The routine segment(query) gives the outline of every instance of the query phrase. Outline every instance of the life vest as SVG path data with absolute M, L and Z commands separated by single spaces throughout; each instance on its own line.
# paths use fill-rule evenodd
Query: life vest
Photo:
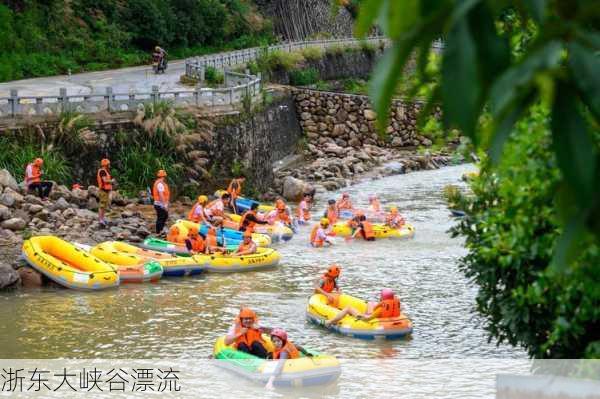
M 235 200 L 237 198 L 238 198 L 242 191 L 242 183 L 240 179 L 233 179 L 230 183 L 227 189 L 227 191 L 231 196 L 231 198 Z
M 273 359 L 275 360 L 280 359 L 282 351 L 283 352 L 287 352 L 288 354 L 288 359 L 296 359 L 300 357 L 300 354 L 298 350 L 293 343 L 292 343 L 288 340 L 281 349 L 278 349 L 274 350 L 273 355 Z
M 375 238 L 375 236 L 372 224 L 371 223 L 367 221 L 364 221 L 360 224 L 362 224 L 362 229 L 364 234 L 364 238 L 366 239 L 370 239 Z
M 174 225 L 175 226 L 171 226 L 168 232 L 167 237 L 167 241 L 175 243 L 179 243 L 180 241 L 180 231 L 178 227 Z
M 317 233 L 320 228 L 320 224 L 316 224 L 311 231 L 310 236 L 310 241 L 313 246 L 317 247 L 321 247 L 325 244 L 324 243 L 323 239 L 318 237 Z
M 97 181 L 98 187 L 100 190 L 107 191 L 111 191 L 112 189 L 112 183 L 110 182 L 112 178 L 108 170 L 104 169 L 105 168 L 100 168 L 97 172 Z M 106 174 L 105 178 L 109 181 L 105 182 L 102 177 L 101 173 L 103 170 Z
M 244 343 L 250 348 L 254 342 L 259 341 L 257 342 L 262 342 L 262 336 L 260 330 L 253 328 L 248 328 L 246 333 L 242 335 L 236 339 L 235 343 L 236 349 L 239 344 Z M 237 335 L 241 331 L 242 327 L 239 321 L 236 323 L 235 334 Z
M 343 199 L 339 201 L 337 205 L 338 209 L 354 209 L 350 200 L 345 200 Z
M 322 278 L 323 279 L 323 283 L 321 287 L 322 290 L 328 293 L 332 293 L 337 287 L 337 282 L 335 278 L 333 278 L 326 274 L 324 274 Z
M 205 220 L 204 208 L 198 203 L 196 203 L 192 208 L 189 213 L 188 216 L 188 220 L 198 223 Z M 197 212 L 198 208 L 200 208 L 200 212 Z
M 244 213 L 239 223 L 240 229 L 244 229 L 247 231 L 254 232 L 254 228 L 256 224 L 255 222 L 247 219 L 247 215 L 252 215 L 256 218 L 257 217 L 257 213 L 253 210 L 248 210 L 248 211 Z
M 191 244 L 193 252 L 204 252 L 206 248 L 206 242 L 203 240 L 201 236 L 199 236 L 192 238 L 188 238 Z
M 41 180 L 41 168 L 33 163 L 31 163 L 27 165 L 25 172 L 25 179 L 26 185 L 29 185 L 33 183 L 39 183 Z
M 395 295 L 394 298 L 381 301 L 380 303 L 381 307 L 381 312 L 379 316 L 380 318 L 384 318 L 399 317 L 401 312 L 400 311 L 400 301 Z
M 223 204 L 221 199 L 217 199 L 209 203 L 205 209 L 209 212 L 211 216 L 224 216 L 224 204 Z M 221 204 L 220 206 L 217 204 Z
M 251 249 L 255 248 L 255 244 L 251 242 L 251 243 L 246 244 L 242 242 L 239 246 L 238 248 L 238 252 L 244 252 Z
M 395 228 L 399 228 L 403 226 L 405 222 L 403 218 L 398 214 L 389 214 L 386 219 L 386 224 L 391 227 Z
M 308 205 L 305 201 L 301 201 L 297 209 L 297 217 L 301 220 L 307 221 L 310 220 L 311 214 L 310 216 L 310 212 L 308 209 Z
M 158 188 L 158 184 L 162 182 L 164 189 L 163 193 L 164 201 L 169 202 L 170 198 L 170 191 L 169 187 L 164 179 L 160 178 L 154 182 L 154 183 L 152 191 L 152 195 L 155 202 L 159 202 L 160 203 L 162 202 L 159 193 Z
M 359 223 L 354 220 L 355 219 L 349 219 L 346 224 L 352 229 L 355 229 L 359 227 Z
M 276 217 L 275 219 L 284 223 L 285 224 L 291 224 L 291 220 L 287 212 L 277 212 Z
M 330 224 L 332 224 L 336 223 L 338 218 L 338 214 L 337 210 L 333 210 L 328 208 L 325 215 L 328 220 L 329 220 Z

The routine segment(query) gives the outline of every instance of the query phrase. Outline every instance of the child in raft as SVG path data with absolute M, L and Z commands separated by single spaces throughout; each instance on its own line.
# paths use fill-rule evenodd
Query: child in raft
M 285 364 L 286 360 L 296 359 L 300 357 L 300 352 L 311 358 L 313 355 L 300 346 L 292 343 L 288 338 L 287 332 L 280 328 L 274 328 L 270 334 L 271 340 L 275 349 L 271 356 L 272 360 L 279 360 L 275 370 L 265 386 L 266 389 L 274 389 L 273 384 L 276 378 L 280 376 Z
M 341 267 L 333 263 L 327 270 L 318 281 L 314 288 L 315 288 L 315 293 L 324 295 L 327 299 L 329 305 L 336 307 L 338 306 L 339 298 L 341 292 L 337 282 L 339 277 L 341 273 Z
M 332 319 L 325 322 L 325 327 L 330 327 L 340 322 L 345 316 L 350 315 L 355 317 L 361 320 L 368 321 L 375 318 L 386 318 L 399 317 L 401 313 L 401 306 L 399 298 L 395 295 L 394 291 L 388 288 L 383 288 L 380 294 L 380 301 L 377 303 L 369 302 L 367 305 L 367 311 L 362 313 L 351 307 L 347 307 L 342 310 Z
M 397 229 L 401 228 L 405 223 L 405 219 L 399 213 L 397 207 L 391 207 L 390 210 L 389 214 L 386 215 L 386 225 L 392 228 Z
M 375 241 L 375 236 L 372 224 L 367 220 L 365 214 L 359 214 L 352 219 L 350 225 L 355 230 L 350 238 L 355 238 L 358 234 L 366 241 Z
M 252 237 L 252 233 L 249 231 L 245 231 L 243 237 L 243 241 L 238 248 L 233 254 L 234 255 L 238 256 L 255 254 L 257 251 L 257 245 L 253 242 Z

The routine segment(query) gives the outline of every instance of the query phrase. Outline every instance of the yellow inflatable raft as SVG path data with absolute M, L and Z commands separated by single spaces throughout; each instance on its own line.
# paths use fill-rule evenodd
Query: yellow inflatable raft
M 280 375 L 274 380 L 274 387 L 298 387 L 328 384 L 338 379 L 341 373 L 340 362 L 333 356 L 321 354 L 313 351 L 308 351 L 312 356 L 311 358 L 303 354 L 299 358 L 286 360 Z M 219 337 L 216 342 L 213 351 L 213 355 L 216 360 L 216 365 L 233 372 L 245 378 L 264 385 L 274 373 L 278 364 L 277 360 L 262 359 L 250 354 L 236 350 L 233 346 L 226 346 L 224 337 Z M 263 340 L 268 351 L 273 353 L 274 347 L 268 336 L 263 335 Z
M 254 232 L 267 235 L 271 238 L 274 243 L 280 240 L 289 241 L 293 237 L 294 233 L 292 229 L 286 226 L 281 223 L 277 223 L 273 225 L 265 224 L 257 224 L 254 229 Z M 233 214 L 226 214 L 230 219 L 230 221 L 225 222 L 226 227 L 239 228 L 239 223 L 241 220 L 241 216 Z
M 412 224 L 406 223 L 399 229 L 395 229 L 383 224 L 373 224 L 373 229 L 376 239 L 387 238 L 410 238 L 414 236 L 415 230 Z M 333 225 L 332 230 L 337 236 L 348 237 L 353 234 L 353 229 L 345 222 L 338 222 Z
M 377 318 L 367 321 L 358 319 L 350 315 L 345 316 L 338 324 L 327 327 L 342 334 L 358 338 L 370 340 L 375 339 L 395 339 L 404 337 L 412 333 L 412 323 L 402 312 L 399 317 L 391 318 Z M 329 305 L 326 296 L 319 294 L 315 294 L 310 297 L 307 309 L 307 318 L 311 321 L 317 324 L 324 325 L 325 321 L 333 319 L 338 313 L 342 309 L 349 306 L 362 313 L 366 312 L 368 306 L 366 302 L 357 298 L 342 293 L 339 298 L 339 305 L 337 308 Z
M 25 241 L 22 248 L 22 252 L 25 259 L 32 267 L 55 282 L 68 288 L 76 289 L 95 290 L 109 288 L 119 285 L 119 276 L 117 268 L 78 248 L 74 245 L 54 236 L 36 236 Z
M 244 255 L 240 256 L 228 254 L 196 255 L 192 257 L 197 263 L 203 266 L 205 271 L 226 273 L 231 272 L 239 272 L 260 270 L 275 267 L 277 266 L 280 260 L 280 255 L 276 250 L 269 248 L 258 248 L 256 254 Z
M 177 227 L 179 231 L 179 239 L 178 243 L 184 243 L 190 229 L 202 229 L 200 231 L 204 233 L 208 229 L 205 225 L 201 228 L 201 225 L 187 220 L 178 220 L 173 226 Z M 229 229 L 224 229 L 223 236 L 225 239 L 225 245 L 227 241 L 239 244 L 243 238 L 243 232 L 234 231 Z M 252 236 L 252 240 L 260 247 L 269 247 L 271 244 L 271 239 L 267 234 L 254 233 Z

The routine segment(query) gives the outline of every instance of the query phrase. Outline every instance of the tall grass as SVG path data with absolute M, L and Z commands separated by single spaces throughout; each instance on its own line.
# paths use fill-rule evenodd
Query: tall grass
M 44 179 L 55 181 L 60 184 L 70 185 L 73 181 L 72 167 L 61 152 L 57 149 L 52 148 L 43 150 L 41 144 L 19 144 L 4 137 L 0 137 L 0 142 L 0 169 L 7 169 L 19 182 L 24 180 L 24 172 L 27 164 L 31 162 L 36 158 L 40 157 L 44 159 L 43 171 L 45 172 Z

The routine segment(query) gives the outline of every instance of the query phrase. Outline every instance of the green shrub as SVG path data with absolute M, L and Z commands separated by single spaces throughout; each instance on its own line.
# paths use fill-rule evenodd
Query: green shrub
M 377 49 L 377 45 L 374 44 L 369 42 L 361 42 L 360 45 L 360 49 L 365 53 L 370 55 L 374 55 L 376 53 Z
M 311 61 L 317 61 L 323 58 L 324 54 L 324 52 L 322 48 L 315 46 L 310 46 L 312 47 L 308 47 L 301 50 L 301 53 L 306 60 Z
M 205 70 L 205 81 L 210 85 L 216 86 L 224 83 L 224 73 L 221 71 L 211 66 L 207 66 Z
M 275 51 L 267 52 L 260 57 L 258 62 L 262 69 L 268 71 L 272 71 L 280 69 L 287 71 L 289 71 L 296 67 L 305 60 L 301 53 L 297 52 L 287 52 L 279 50 Z
M 326 55 L 329 55 L 338 56 L 342 54 L 346 51 L 346 47 L 340 44 L 333 44 L 326 48 Z
M 70 185 L 73 181 L 73 175 L 71 166 L 62 153 L 58 150 L 54 148 L 43 150 L 41 144 L 19 143 L 4 137 L 0 139 L 0 148 L 3 148 L 0 152 L 0 169 L 6 169 L 19 181 L 24 180 L 24 172 L 27 164 L 31 162 L 36 158 L 40 157 L 44 159 L 44 164 L 43 169 L 45 173 L 44 179 L 55 181 L 61 184 Z
M 305 86 L 313 84 L 317 82 L 319 78 L 319 74 L 317 70 L 311 67 L 312 68 L 299 69 L 293 70 L 289 72 L 290 80 L 290 84 L 297 86 Z

